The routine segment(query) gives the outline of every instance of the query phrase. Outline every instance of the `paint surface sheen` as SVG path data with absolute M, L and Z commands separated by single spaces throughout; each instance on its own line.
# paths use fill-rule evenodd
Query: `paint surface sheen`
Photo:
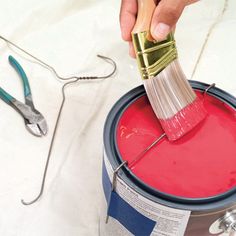
M 169 142 L 166 138 L 144 155 L 132 168 L 132 172 L 140 179 L 147 184 L 160 191 L 177 196 L 192 198 L 202 198 L 214 196 L 225 192 L 236 186 L 236 111 L 227 105 L 215 98 L 207 95 L 204 104 L 208 113 L 207 118 L 189 133 L 180 140 L 172 143 Z M 116 133 L 118 147 L 123 160 L 130 162 L 136 157 L 159 136 L 163 133 L 159 123 L 154 114 L 146 96 L 142 96 L 128 107 L 124 112 L 119 122 Z M 203 96 L 197 92 L 199 97 Z

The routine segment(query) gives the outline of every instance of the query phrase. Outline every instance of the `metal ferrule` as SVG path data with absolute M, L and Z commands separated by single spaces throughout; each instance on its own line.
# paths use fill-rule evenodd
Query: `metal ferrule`
M 150 32 L 146 31 L 144 32 L 132 34 L 133 42 L 136 54 L 137 61 L 140 72 L 143 79 L 148 79 L 154 77 L 158 74 L 174 60 L 177 58 L 177 51 L 174 38 L 172 33 L 168 35 L 166 40 L 159 42 L 154 41 L 150 40 Z

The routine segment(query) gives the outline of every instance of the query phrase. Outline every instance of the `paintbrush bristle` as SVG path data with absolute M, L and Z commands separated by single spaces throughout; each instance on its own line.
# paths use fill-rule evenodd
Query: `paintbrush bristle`
M 177 59 L 176 59 L 171 63 L 155 77 L 144 80 L 144 84 L 149 100 L 154 111 L 156 115 L 160 121 L 163 128 L 169 140 L 173 141 L 178 139 L 184 135 L 191 130 L 206 117 L 206 111 L 203 106 L 202 102 L 197 96 L 187 80 Z

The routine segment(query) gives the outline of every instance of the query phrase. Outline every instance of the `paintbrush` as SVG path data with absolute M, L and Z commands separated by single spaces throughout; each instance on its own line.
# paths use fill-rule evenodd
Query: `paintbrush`
M 206 111 L 204 108 L 203 103 L 197 96 L 186 78 L 178 61 L 177 51 L 174 38 L 171 32 L 164 41 L 158 42 L 153 39 L 150 33 L 150 26 L 153 13 L 156 7 L 154 0 L 138 0 L 138 14 L 136 23 L 133 30 L 132 35 L 137 61 L 148 97 L 152 107 L 164 130 L 169 140 L 173 141 L 178 139 L 190 131 L 206 117 Z

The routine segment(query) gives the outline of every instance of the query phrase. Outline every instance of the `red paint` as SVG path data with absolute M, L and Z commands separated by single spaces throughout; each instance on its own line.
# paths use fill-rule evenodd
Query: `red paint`
M 149 185 L 160 191 L 178 196 L 193 198 L 201 198 L 213 196 L 226 192 L 236 186 L 236 111 L 227 105 L 215 98 L 206 95 L 204 104 L 207 111 L 209 113 L 206 119 L 179 140 L 171 143 L 166 138 L 148 152 L 143 157 L 132 169 L 133 173 L 144 182 Z M 157 138 L 163 131 L 153 112 L 146 96 L 143 96 L 134 102 L 123 114 L 119 122 L 117 130 L 117 137 L 118 147 L 123 159 L 130 162 Z M 199 97 L 203 96 L 198 92 Z

